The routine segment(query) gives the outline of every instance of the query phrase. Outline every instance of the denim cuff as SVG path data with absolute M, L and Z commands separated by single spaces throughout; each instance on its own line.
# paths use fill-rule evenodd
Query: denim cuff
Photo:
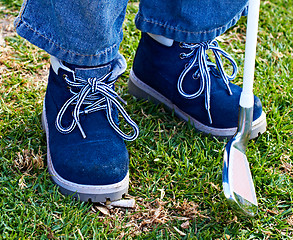
M 21 19 L 21 17 L 17 17 L 15 21 L 15 25 L 16 31 L 19 35 L 38 47 L 44 50 L 51 55 L 63 61 L 74 64 L 84 66 L 96 66 L 105 64 L 111 62 L 117 56 L 119 49 L 119 44 L 115 44 L 104 50 L 92 55 L 82 54 L 73 51 L 68 49 L 65 49 L 57 43 L 47 37 L 35 29 L 34 29 L 28 24 Z
M 176 25 L 173 25 L 167 22 L 162 22 L 153 17 L 149 18 L 145 16 L 139 11 L 135 19 L 135 23 L 137 28 L 143 32 L 146 32 L 164 36 L 172 39 L 179 42 L 194 43 L 204 42 L 210 40 L 214 39 L 222 34 L 237 23 L 241 16 L 246 16 L 248 12 L 248 2 L 243 8 L 226 23 L 224 25 L 216 27 L 212 29 L 205 29 L 197 31 L 192 31 L 192 29 L 184 29 L 177 26 L 184 26 L 184 24 L 180 24 L 180 22 L 176 22 Z

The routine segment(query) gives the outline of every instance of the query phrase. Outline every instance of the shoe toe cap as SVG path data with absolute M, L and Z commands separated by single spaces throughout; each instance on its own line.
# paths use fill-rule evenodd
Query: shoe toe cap
M 126 175 L 128 171 L 129 160 L 128 159 L 128 154 L 124 143 L 122 139 L 118 139 L 118 141 L 108 140 L 104 140 L 100 141 L 83 141 L 82 143 L 73 145 L 59 145 L 59 148 L 55 147 L 54 155 L 52 156 L 54 168 L 59 175 L 66 180 L 77 184 L 96 185 L 104 185 L 116 183 L 122 180 Z
M 254 96 L 254 105 L 253 120 L 254 120 L 258 119 L 261 115 L 263 110 L 262 109 L 262 104 L 260 100 L 257 96 Z

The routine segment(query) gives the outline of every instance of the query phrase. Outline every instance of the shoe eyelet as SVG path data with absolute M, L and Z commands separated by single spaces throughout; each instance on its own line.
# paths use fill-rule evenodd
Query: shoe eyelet
M 192 74 L 192 77 L 195 81 L 197 79 L 195 75 L 196 74 Z
M 183 48 L 183 43 L 181 41 L 179 44 L 180 49 L 181 48 Z
M 63 79 L 66 79 L 68 76 L 65 74 L 63 74 Z
M 180 53 L 179 57 L 181 58 L 179 59 L 184 59 L 185 57 L 184 58 L 184 53 Z
M 185 68 L 187 68 L 189 64 L 187 62 L 185 65 Z

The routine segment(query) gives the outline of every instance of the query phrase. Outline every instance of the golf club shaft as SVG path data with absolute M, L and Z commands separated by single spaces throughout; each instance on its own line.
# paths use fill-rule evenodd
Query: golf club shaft
M 245 50 L 244 71 L 243 82 L 243 88 L 240 99 L 240 106 L 242 107 L 249 108 L 253 107 L 254 102 L 253 89 L 254 72 L 255 66 L 256 47 L 257 43 L 258 22 L 259 16 L 259 12 L 260 0 L 249 0 L 249 5 L 247 23 L 246 39 Z

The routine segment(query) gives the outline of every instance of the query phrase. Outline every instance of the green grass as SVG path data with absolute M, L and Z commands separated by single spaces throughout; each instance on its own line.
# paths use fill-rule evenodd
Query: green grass
M 139 31 L 135 29 L 134 20 L 137 4 L 130 3 L 124 25 L 125 33 L 121 51 L 128 62 L 128 68 L 118 84 L 118 92 L 128 103 L 126 109 L 139 125 L 141 133 L 137 140 L 127 144 L 130 156 L 131 184 L 129 194 L 137 199 L 136 209 L 110 209 L 110 216 L 106 216 L 99 212 L 96 205 L 74 201 L 60 194 L 57 187 L 53 185 L 46 169 L 46 145 L 40 119 L 49 63 L 49 55 L 30 44 L 8 29 L 5 36 L 5 46 L 0 46 L 0 199 L 0 239 L 102 239 L 106 238 L 145 239 L 293 239 L 293 215 L 292 211 L 293 181 L 293 123 L 292 101 L 293 85 L 292 75 L 293 63 L 293 42 L 292 29 L 293 1 L 262 1 L 261 7 L 254 92 L 260 97 L 267 115 L 268 127 L 266 132 L 255 140 L 250 141 L 247 153 L 255 183 L 259 206 L 259 214 L 254 218 L 247 219 L 234 215 L 223 196 L 221 178 L 223 151 L 226 141 L 203 135 L 197 132 L 188 124 L 181 121 L 163 107 L 148 102 L 138 101 L 127 93 L 127 80 L 140 35 Z M 241 84 L 243 69 L 245 34 L 245 18 L 235 27 L 229 30 L 220 40 L 220 45 L 234 56 L 240 67 L 240 72 L 235 82 Z M 11 20 L 20 6 L 20 1 L 2 0 L 0 12 L 1 21 Z M 187 234 L 182 237 L 177 229 Z M 185 228 L 181 227 L 182 223 L 190 224 Z

